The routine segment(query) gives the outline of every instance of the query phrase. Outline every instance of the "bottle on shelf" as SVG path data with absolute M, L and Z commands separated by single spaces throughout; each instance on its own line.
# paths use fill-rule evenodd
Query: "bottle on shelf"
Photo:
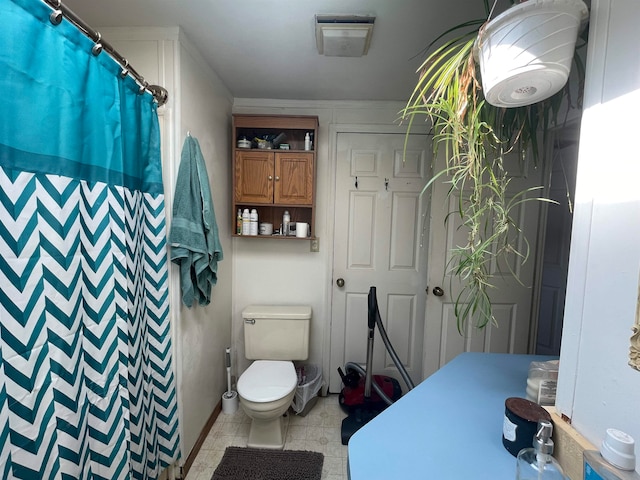
M 249 234 L 253 236 L 257 236 L 258 234 L 258 214 L 256 209 L 252 209 L 250 213 L 250 232 Z
M 249 235 L 250 233 L 250 214 L 249 209 L 245 208 L 242 214 L 242 235 Z
M 311 143 L 310 134 L 308 131 L 305 135 L 304 142 L 304 150 L 311 150 Z
M 281 234 L 285 236 L 289 235 L 289 233 L 290 215 L 288 211 L 284 211 L 283 218 L 282 226 L 282 230 Z
M 241 209 L 238 209 L 237 213 L 236 222 L 236 234 L 241 235 L 242 233 L 243 222 L 242 211 Z
M 516 473 L 516 480 L 565 480 L 566 478 L 561 467 L 557 461 L 552 455 L 554 446 L 551 436 L 553 431 L 553 425 L 550 421 L 544 420 L 538 421 L 538 429 L 533 442 L 533 447 L 523 449 L 517 454 Z
M 640 475 L 635 471 L 636 461 L 634 450 L 635 444 L 634 438 L 622 431 L 610 428 L 606 430 L 606 435 L 602 443 L 600 451 L 594 450 L 587 450 L 583 452 L 584 466 L 584 480 L 640 480 Z

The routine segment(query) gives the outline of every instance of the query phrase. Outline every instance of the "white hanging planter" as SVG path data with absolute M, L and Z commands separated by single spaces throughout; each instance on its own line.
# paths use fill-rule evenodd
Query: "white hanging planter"
M 588 8 L 582 0 L 529 0 L 514 6 L 489 22 L 479 34 L 475 52 L 479 63 L 485 99 L 491 104 L 500 107 L 515 107 L 533 104 L 548 98 L 562 89 L 568 79 L 578 33 L 581 25 L 588 17 Z

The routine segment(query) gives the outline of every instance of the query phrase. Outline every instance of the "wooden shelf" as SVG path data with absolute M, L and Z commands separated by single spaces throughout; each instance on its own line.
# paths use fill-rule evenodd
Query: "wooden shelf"
M 236 231 L 237 211 L 247 209 L 256 209 L 258 213 L 259 223 L 272 223 L 275 231 L 280 228 L 284 211 L 290 211 L 291 223 L 300 222 L 309 223 L 311 236 L 302 239 L 292 236 L 247 236 L 233 234 L 232 237 L 270 238 L 306 240 L 314 240 L 315 222 L 316 147 L 318 128 L 318 118 L 314 116 L 294 116 L 233 114 L 232 139 L 233 185 L 232 212 L 232 231 Z M 256 138 L 273 139 L 278 136 L 283 137 L 282 143 L 288 143 L 291 149 L 238 148 L 237 141 L 243 137 L 249 140 Z M 304 150 L 304 139 L 308 132 L 313 139 L 312 150 Z
M 289 240 L 296 240 L 300 241 L 309 240 L 316 240 L 316 237 L 299 237 L 293 236 L 271 235 L 244 235 L 232 234 L 232 237 L 240 238 L 253 239 L 258 239 Z

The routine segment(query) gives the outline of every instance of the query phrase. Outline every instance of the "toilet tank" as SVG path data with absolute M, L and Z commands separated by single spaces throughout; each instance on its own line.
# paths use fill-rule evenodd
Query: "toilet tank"
M 308 359 L 309 343 L 309 330 L 312 311 L 311 306 L 267 306 L 253 305 L 245 308 L 242 312 L 244 327 L 245 357 L 250 360 L 304 360 Z

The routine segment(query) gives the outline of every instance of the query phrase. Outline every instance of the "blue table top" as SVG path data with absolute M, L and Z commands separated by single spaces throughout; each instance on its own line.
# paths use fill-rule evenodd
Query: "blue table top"
M 526 382 L 530 362 L 551 360 L 558 357 L 508 354 L 462 353 L 355 433 L 348 444 L 349 474 L 351 480 L 400 479 L 444 479 L 505 480 L 515 478 L 515 458 L 502 445 L 502 430 L 505 408 L 504 401 L 510 397 L 526 397 Z

